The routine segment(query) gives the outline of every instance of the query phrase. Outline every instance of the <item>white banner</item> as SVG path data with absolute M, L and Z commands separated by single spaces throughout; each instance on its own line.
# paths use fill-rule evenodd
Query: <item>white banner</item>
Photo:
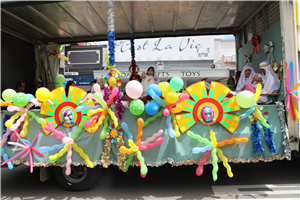
M 144 39 L 134 39 L 135 53 L 135 61 L 165 61 L 188 60 L 214 60 L 214 36 L 194 36 L 192 37 L 180 37 L 166 38 Z M 131 62 L 131 47 L 130 40 L 120 40 L 116 42 L 115 50 L 116 52 L 115 57 L 117 62 Z

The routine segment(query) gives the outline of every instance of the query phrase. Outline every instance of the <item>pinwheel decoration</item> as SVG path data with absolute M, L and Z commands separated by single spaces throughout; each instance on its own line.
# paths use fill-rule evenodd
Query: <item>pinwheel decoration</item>
M 201 153 L 200 152 L 204 153 L 202 160 L 199 162 L 199 166 L 196 170 L 196 175 L 201 176 L 203 172 L 203 167 L 205 163 L 206 163 L 209 156 L 212 156 L 212 161 L 213 169 L 212 173 L 213 177 L 213 180 L 216 181 L 218 177 L 217 174 L 219 168 L 218 165 L 218 159 L 217 152 L 218 154 L 220 159 L 222 160 L 223 164 L 227 170 L 227 173 L 230 178 L 234 177 L 233 176 L 230 165 L 228 163 L 228 159 L 224 156 L 223 151 L 219 148 L 217 147 L 221 147 L 227 144 L 237 143 L 244 142 L 248 142 L 248 138 L 244 137 L 244 138 L 237 139 L 239 138 L 233 138 L 228 140 L 224 140 L 220 142 L 217 142 L 217 140 L 215 136 L 215 134 L 211 129 L 210 133 L 210 137 L 211 141 L 205 138 L 203 138 L 199 135 L 197 135 L 190 131 L 187 132 L 187 135 L 193 138 L 198 140 L 200 142 L 208 146 L 206 146 L 202 148 L 198 147 L 194 147 L 191 151 L 195 154 Z
M 86 163 L 90 168 L 94 168 L 94 164 L 90 161 L 89 157 L 83 150 L 83 149 L 78 146 L 75 141 L 78 138 L 79 134 L 84 126 L 84 121 L 80 122 L 79 126 L 74 133 L 75 134 L 71 137 L 66 136 L 66 135 L 59 131 L 55 129 L 51 121 L 48 121 L 46 126 L 44 128 L 46 131 L 51 132 L 59 139 L 61 139 L 62 143 L 58 145 L 54 145 L 51 147 L 40 147 L 38 151 L 42 153 L 55 150 L 56 149 L 60 149 L 59 153 L 49 156 L 49 162 L 52 163 L 56 162 L 61 157 L 67 152 L 67 156 L 66 171 L 66 175 L 70 175 L 71 171 L 72 157 L 71 159 L 72 153 L 72 148 L 79 153 L 80 156 L 84 159 Z
M 293 97 L 297 99 L 298 100 L 300 100 L 300 98 L 295 94 L 298 94 L 298 90 L 297 89 L 300 85 L 300 83 L 298 83 L 295 87 L 291 86 L 293 85 L 293 62 L 290 62 L 289 68 L 288 69 L 288 65 L 286 62 L 287 74 L 286 82 L 287 98 L 287 102 L 286 106 L 287 110 L 291 112 L 293 120 L 295 121 L 297 117 L 300 122 L 300 117 L 298 111 L 297 111 L 295 103 Z
M 19 136 L 20 141 L 23 143 L 24 144 L 22 144 L 15 142 L 7 142 L 11 145 L 13 145 L 21 147 L 22 148 L 16 148 L 11 150 L 14 151 L 21 151 L 16 155 L 11 158 L 6 160 L 7 161 L 2 162 L 1 165 L 2 166 L 7 163 L 13 160 L 22 154 L 25 153 L 21 158 L 22 159 L 29 155 L 30 163 L 30 172 L 33 173 L 33 153 L 35 153 L 41 156 L 43 156 L 44 155 L 37 150 L 38 149 L 33 148 L 34 144 L 36 141 L 40 132 L 40 130 L 39 130 L 36 135 L 34 139 L 31 144 L 28 140 L 23 139 Z
M 205 81 L 201 81 L 189 86 L 186 90 L 193 99 L 194 100 L 189 99 L 181 102 L 183 110 L 188 113 L 182 114 L 177 114 L 176 117 L 177 123 L 182 133 L 186 132 L 187 130 L 199 121 L 200 122 L 205 125 L 212 125 L 218 122 L 231 133 L 233 134 L 237 128 L 240 121 L 240 117 L 232 114 L 227 114 L 228 112 L 239 111 L 240 107 L 236 101 L 236 97 L 234 96 L 224 101 L 223 100 L 231 90 L 226 86 L 220 83 L 212 81 L 209 91 L 209 95 L 207 95 L 207 91 Z
M 71 127 L 75 125 L 75 124 L 79 124 L 83 120 L 87 121 L 91 118 L 85 115 L 89 110 L 76 111 L 76 108 L 80 106 L 87 106 L 91 105 L 94 106 L 94 102 L 90 99 L 86 100 L 83 100 L 87 93 L 83 90 L 77 87 L 73 86 L 69 86 L 69 93 L 67 98 L 66 96 L 65 89 L 62 85 L 62 87 L 57 88 L 52 91 L 50 97 L 51 103 L 48 101 L 44 101 L 42 105 L 40 110 L 40 114 L 50 116 L 47 118 L 45 118 L 45 123 L 42 124 L 42 127 L 46 136 L 51 133 L 44 128 L 49 120 L 52 122 L 55 129 L 59 125 L 66 127 Z M 91 129 L 84 126 L 84 128 L 87 132 L 91 133 Z
M 129 154 L 129 157 L 126 162 L 126 166 L 123 170 L 123 172 L 127 172 L 127 171 L 132 160 L 135 155 L 138 161 L 138 164 L 141 169 L 140 168 L 140 173 L 142 178 L 145 178 L 148 171 L 148 169 L 144 161 L 145 161 L 144 157 L 142 155 L 141 151 L 144 151 L 150 149 L 148 148 L 153 148 L 158 145 L 163 143 L 164 142 L 164 138 L 163 137 L 159 137 L 163 132 L 163 130 L 160 130 L 155 134 L 151 137 L 147 138 L 145 141 L 141 141 L 141 136 L 142 138 L 143 133 L 142 129 L 144 124 L 144 120 L 140 117 L 137 121 L 138 127 L 138 134 L 135 142 L 132 135 L 132 134 L 129 130 L 128 125 L 124 122 L 122 122 L 121 126 L 127 135 L 128 137 L 128 141 L 130 148 L 126 148 L 125 146 L 121 146 L 119 149 L 122 154 Z
M 65 56 L 64 56 L 62 51 L 64 47 L 64 45 L 60 45 L 56 48 L 58 49 L 54 49 L 54 52 L 46 52 L 48 55 L 49 56 L 53 55 L 54 57 L 53 59 L 55 60 L 57 57 L 61 59 L 62 60 L 69 61 L 69 58 Z

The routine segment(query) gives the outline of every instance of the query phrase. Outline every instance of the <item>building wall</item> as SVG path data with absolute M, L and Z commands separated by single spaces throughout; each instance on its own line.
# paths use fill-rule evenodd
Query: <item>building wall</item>
M 23 40 L 17 38 L 4 32 L 1 32 L 1 94 L 4 89 L 10 88 L 16 90 L 15 86 L 17 82 L 26 82 L 26 89 L 32 84 L 35 77 L 35 72 L 36 66 L 34 54 L 34 45 Z

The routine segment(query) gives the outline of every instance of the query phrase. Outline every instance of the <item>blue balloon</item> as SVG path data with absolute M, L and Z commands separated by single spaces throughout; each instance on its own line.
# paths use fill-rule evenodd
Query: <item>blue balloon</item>
M 162 97 L 162 92 L 159 86 L 155 84 L 150 84 L 152 85 L 149 85 L 147 89 L 147 93 L 153 98 L 150 92 L 150 89 L 152 89 L 156 95 L 160 97 L 161 95 Z
M 67 81 L 66 80 L 63 84 L 66 89 L 66 87 Z
M 32 101 L 30 100 L 35 99 L 35 96 L 31 94 L 27 93 L 26 95 L 27 95 L 29 101 Z
M 156 102 L 152 101 L 150 102 L 148 102 L 145 107 L 145 110 L 148 115 L 152 115 L 156 114 L 159 110 L 160 105 Z

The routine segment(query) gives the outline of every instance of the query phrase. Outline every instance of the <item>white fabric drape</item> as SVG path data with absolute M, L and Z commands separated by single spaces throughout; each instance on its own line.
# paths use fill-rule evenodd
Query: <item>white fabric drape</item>
M 245 85 L 250 84 L 251 84 L 252 79 L 255 75 L 255 71 L 254 70 L 250 65 L 245 65 L 247 66 L 244 66 L 242 71 L 241 74 L 240 78 L 238 82 L 238 84 L 236 88 L 236 92 L 241 92 L 241 90 Z M 245 71 L 248 69 L 252 70 L 251 71 L 251 73 L 249 77 L 247 79 L 245 76 Z

